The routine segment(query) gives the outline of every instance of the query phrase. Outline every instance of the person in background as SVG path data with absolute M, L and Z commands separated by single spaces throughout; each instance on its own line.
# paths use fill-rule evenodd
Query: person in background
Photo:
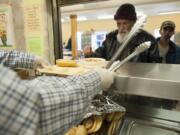
M 102 90 L 107 90 L 113 82 L 113 74 L 104 69 L 98 69 L 90 71 L 80 76 L 71 76 L 64 78 L 52 76 L 43 76 L 30 80 L 21 80 L 17 77 L 16 73 L 6 67 L 37 68 L 37 65 L 42 65 L 43 61 L 38 57 L 26 53 L 15 51 L 0 51 L 0 93 L 0 135 L 46 135 L 44 134 L 52 135 L 63 135 L 66 130 L 72 126 L 79 123 L 83 118 L 85 111 L 94 95 L 98 93 Z M 8 66 L 4 67 L 3 65 Z
M 116 21 L 117 25 L 117 29 L 113 31 L 108 34 L 107 35 L 105 40 L 100 47 L 95 50 L 95 52 L 92 52 L 88 46 L 84 48 L 84 53 L 86 57 L 98 57 L 103 58 L 107 60 L 110 60 L 118 49 L 122 44 L 125 38 L 129 33 L 136 22 L 137 18 L 135 8 L 132 4 L 128 3 L 121 5 L 114 15 L 114 20 Z M 150 58 L 150 53 L 153 48 L 156 44 L 156 40 L 155 39 L 152 35 L 145 31 L 141 29 L 140 30 L 137 35 L 132 38 L 128 44 L 124 49 L 122 53 L 119 57 L 118 59 L 121 60 L 128 56 L 131 52 L 132 53 L 137 46 L 146 41 L 151 41 L 151 46 L 149 50 L 148 48 L 148 51 L 142 53 L 138 56 L 134 58 L 133 59 L 132 61 L 146 62 L 150 62 L 152 61 Z
M 178 47 L 172 40 L 171 42 L 171 37 L 174 35 L 175 31 L 175 23 L 172 21 L 168 20 L 163 22 L 162 23 L 159 32 L 161 36 L 158 38 L 157 39 L 158 44 L 155 48 L 153 55 L 154 59 L 157 59 L 157 63 L 175 64 L 180 64 L 180 47 Z M 175 108 L 178 102 L 176 101 L 166 99 L 162 99 L 160 103 L 161 103 L 161 108 L 167 109 L 171 110 L 171 109 Z
M 68 40 L 67 45 L 66 44 L 65 49 L 68 49 L 70 52 L 72 49 L 72 39 L 71 36 Z
M 171 42 L 171 37 L 174 35 L 175 31 L 175 23 L 172 21 L 167 20 L 167 21 L 162 22 L 159 32 L 161 36 L 158 38 L 157 39 L 158 45 L 157 45 L 153 54 L 156 59 L 159 59 L 158 63 L 162 63 L 175 64 L 180 64 L 180 47 L 178 47 L 172 40 Z

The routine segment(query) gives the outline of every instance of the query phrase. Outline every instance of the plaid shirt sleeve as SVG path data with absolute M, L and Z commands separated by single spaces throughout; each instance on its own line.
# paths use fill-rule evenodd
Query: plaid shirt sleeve
M 34 63 L 35 57 L 34 55 L 28 53 L 20 52 L 14 50 L 10 51 L 0 50 L 0 63 L 4 65 L 5 66 L 13 68 L 28 68 L 30 69 L 34 67 Z
M 74 125 L 79 123 L 82 119 L 92 97 L 99 92 L 100 88 L 100 76 L 94 71 L 89 72 L 81 76 L 71 76 L 66 78 L 42 76 L 33 80 L 29 80 L 23 81 L 18 78 L 17 77 L 14 72 L 11 71 L 6 68 L 0 67 L 0 109 L 0 134 L 5 135 L 62 135 L 69 128 Z

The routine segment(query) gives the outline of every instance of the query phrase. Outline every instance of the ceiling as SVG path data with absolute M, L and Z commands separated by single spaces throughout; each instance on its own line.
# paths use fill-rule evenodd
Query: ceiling
M 61 7 L 61 14 L 62 22 L 67 21 L 69 21 L 69 17 L 71 14 L 75 14 L 78 16 L 78 20 L 87 20 L 102 19 L 106 18 L 107 19 L 113 18 L 113 16 L 119 6 L 124 3 L 127 3 L 127 1 L 125 0 L 106 0 L 108 1 L 104 1 L 93 3 L 86 3 L 73 5 Z M 180 13 L 180 0 L 128 0 L 128 3 L 131 3 L 134 4 L 137 12 L 138 16 L 140 16 L 143 14 L 145 14 L 149 16 L 155 15 L 159 15 L 159 13 L 176 12 Z

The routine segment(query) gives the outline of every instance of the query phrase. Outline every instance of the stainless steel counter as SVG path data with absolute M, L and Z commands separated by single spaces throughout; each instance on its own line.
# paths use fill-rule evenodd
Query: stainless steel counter
M 114 83 L 112 87 L 113 90 L 116 90 L 121 93 L 133 95 L 138 95 L 142 96 L 155 97 L 160 98 L 177 100 L 180 99 L 180 74 L 179 76 L 180 70 L 180 65 L 170 64 L 164 64 L 144 63 L 127 63 L 119 69 L 117 71 L 117 76 Z

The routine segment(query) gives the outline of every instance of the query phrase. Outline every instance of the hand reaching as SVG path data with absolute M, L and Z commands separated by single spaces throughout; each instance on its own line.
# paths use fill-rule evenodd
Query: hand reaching
M 34 63 L 34 67 L 35 69 L 40 68 L 44 68 L 51 65 L 50 64 L 47 60 L 46 60 L 41 57 L 37 56 L 35 59 Z
M 88 45 L 84 47 L 83 52 L 85 56 L 90 56 L 92 54 L 92 50 L 91 46 Z
M 114 76 L 115 76 L 114 72 L 111 72 L 106 69 L 102 68 L 96 68 L 95 71 L 97 71 L 99 74 L 101 78 L 101 87 L 103 91 L 104 89 L 104 91 L 109 89 L 112 84 L 114 81 Z

